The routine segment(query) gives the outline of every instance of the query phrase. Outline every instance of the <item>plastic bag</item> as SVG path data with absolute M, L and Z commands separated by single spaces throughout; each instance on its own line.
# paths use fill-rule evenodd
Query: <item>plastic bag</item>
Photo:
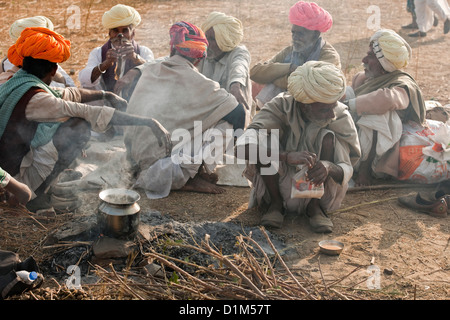
M 427 127 L 423 127 L 413 122 L 404 124 L 402 136 L 400 141 L 399 180 L 406 180 L 424 184 L 437 183 L 446 180 L 450 178 L 450 127 L 444 123 L 427 119 Z
M 294 175 L 292 182 L 291 194 L 291 198 L 319 198 L 319 199 L 323 196 L 324 192 L 324 188 L 323 184 L 317 186 L 312 183 L 308 180 L 306 175 L 308 168 L 305 166 L 298 166 L 299 171 Z

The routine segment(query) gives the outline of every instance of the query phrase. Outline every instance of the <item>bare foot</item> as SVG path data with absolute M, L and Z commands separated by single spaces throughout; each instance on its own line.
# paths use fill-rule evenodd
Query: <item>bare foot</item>
M 370 186 L 373 184 L 372 181 L 370 174 L 364 172 L 360 172 L 355 179 L 355 186 Z
M 205 180 L 201 177 L 198 175 L 193 178 L 188 180 L 188 182 L 180 189 L 178 190 L 184 191 L 215 194 L 221 194 L 225 192 L 226 190 L 216 185 Z
M 210 183 L 215 184 L 217 183 L 219 179 L 218 175 L 214 173 L 208 174 L 207 172 L 203 171 L 204 172 L 200 172 L 199 174 L 201 178 Z

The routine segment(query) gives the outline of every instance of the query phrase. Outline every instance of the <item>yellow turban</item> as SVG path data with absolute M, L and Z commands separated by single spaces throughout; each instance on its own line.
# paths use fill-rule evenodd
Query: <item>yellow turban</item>
M 56 63 L 60 63 L 66 61 L 70 56 L 70 41 L 65 39 L 64 37 L 46 28 L 37 27 L 35 28 L 26 28 L 21 34 L 21 35 L 14 45 L 9 48 L 7 56 L 9 61 L 18 67 L 22 66 L 24 57 L 31 57 L 35 59 L 41 59 Z
M 105 12 L 102 18 L 102 22 L 103 26 L 107 29 L 112 29 L 117 27 L 133 25 L 135 27 L 139 25 L 141 21 L 141 18 L 138 12 L 132 7 L 126 5 L 118 4 L 110 9 L 109 11 Z
M 41 27 L 46 28 L 53 31 L 54 30 L 54 26 L 51 20 L 44 16 L 34 16 L 36 17 L 32 17 L 20 19 L 15 21 L 11 26 L 9 32 L 10 36 L 15 43 L 19 37 L 21 33 L 25 28 L 32 27 Z
M 337 101 L 345 94 L 346 82 L 345 77 L 341 70 L 331 63 L 319 61 L 309 61 L 300 66 L 288 77 L 288 92 L 294 97 L 296 101 L 306 104 L 317 102 L 325 103 L 329 104 Z
M 234 17 L 226 15 L 220 12 L 213 12 L 209 14 L 206 20 L 200 28 L 205 32 L 211 28 L 213 28 L 218 46 L 221 51 L 226 52 L 232 51 L 235 48 L 240 44 L 243 38 L 243 26 L 240 20 Z
M 412 52 L 410 47 L 408 43 L 399 35 L 395 31 L 387 29 L 381 29 L 374 34 L 371 38 L 370 41 L 372 44 L 374 52 L 383 67 L 386 71 L 390 72 L 406 67 L 411 56 Z

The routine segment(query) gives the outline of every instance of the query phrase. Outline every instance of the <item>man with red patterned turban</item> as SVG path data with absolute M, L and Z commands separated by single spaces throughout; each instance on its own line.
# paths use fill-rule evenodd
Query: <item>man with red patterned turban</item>
M 292 45 L 287 47 L 266 62 L 258 63 L 251 69 L 250 74 L 252 81 L 263 86 L 262 90 L 257 94 L 256 99 L 259 108 L 279 93 L 287 90 L 288 76 L 299 66 L 308 61 L 322 61 L 329 62 L 341 69 L 340 56 L 334 47 L 322 38 L 321 34 L 327 32 L 331 27 L 333 22 L 330 13 L 313 2 L 309 2 L 299 1 L 290 8 L 289 15 L 289 20 L 292 25 Z
M 126 128 L 124 137 L 129 157 L 138 170 L 138 176 L 135 186 L 144 189 L 149 198 L 160 198 L 168 196 L 171 190 L 179 190 L 217 194 L 225 191 L 216 185 L 217 177 L 214 170 L 218 161 L 223 161 L 224 147 L 228 141 L 224 140 L 228 130 L 243 129 L 245 120 L 244 108 L 231 93 L 220 87 L 219 83 L 207 78 L 199 72 L 196 66 L 207 54 L 208 42 L 204 33 L 200 28 L 187 22 L 181 21 L 174 24 L 170 29 L 170 57 L 165 61 L 147 64 L 136 68 L 141 74 L 129 102 L 127 112 L 138 115 L 155 118 L 171 133 L 174 141 L 172 156 L 167 156 L 164 150 L 157 147 L 153 136 L 149 135 L 147 128 Z
M 70 42 L 60 35 L 48 29 L 39 27 L 24 29 L 16 43 L 8 49 L 8 59 L 20 68 L 12 77 L 0 87 L 0 160 L 0 166 L 12 176 L 29 186 L 34 193 L 33 198 L 26 206 L 32 211 L 51 207 L 57 197 L 46 193 L 51 184 L 63 170 L 67 168 L 80 153 L 90 138 L 90 130 L 104 131 L 111 125 L 142 125 L 151 127 L 160 144 L 165 144 L 169 150 L 172 146 L 167 133 L 154 119 L 133 116 L 117 110 L 115 108 L 126 109 L 126 101 L 115 94 L 72 87 L 64 88 L 53 88 L 49 85 L 58 68 L 58 64 L 67 60 L 70 56 Z M 77 207 L 80 203 L 74 197 L 73 201 L 59 202 L 59 209 L 69 210 Z M 86 102 L 103 99 L 110 102 L 114 107 L 88 105 Z

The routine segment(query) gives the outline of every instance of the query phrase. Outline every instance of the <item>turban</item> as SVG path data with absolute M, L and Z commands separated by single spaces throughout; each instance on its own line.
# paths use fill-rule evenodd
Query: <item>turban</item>
M 385 29 L 378 30 L 371 38 L 370 41 L 372 43 L 373 51 L 379 60 L 382 66 L 386 71 L 390 72 L 406 67 L 411 56 L 412 52 L 410 47 L 408 43 L 400 36 L 393 30 Z
M 174 24 L 170 29 L 170 47 L 172 51 L 174 49 L 184 56 L 197 59 L 201 59 L 206 57 L 206 53 L 208 45 L 208 42 L 204 33 L 201 29 L 187 22 L 182 21 Z
M 21 34 L 21 35 L 14 45 L 11 46 L 8 51 L 8 60 L 15 65 L 19 67 L 22 66 L 24 57 L 31 57 L 35 59 L 41 59 L 56 63 L 65 62 L 70 56 L 70 41 L 65 39 L 64 37 L 46 28 L 37 27 L 35 28 L 26 28 Z
M 135 27 L 140 24 L 141 18 L 138 12 L 132 7 L 126 5 L 118 4 L 110 9 L 109 11 L 105 12 L 102 18 L 102 23 L 105 28 L 110 29 L 117 28 L 117 27 L 133 25 Z
M 217 44 L 220 50 L 224 52 L 228 52 L 231 51 L 239 45 L 243 38 L 243 26 L 240 20 L 234 17 L 226 15 L 222 13 L 218 12 L 213 12 L 209 14 L 207 19 L 201 27 L 201 29 L 205 32 L 211 28 L 213 28 Z
M 309 61 L 300 66 L 288 77 L 288 91 L 296 100 L 302 103 L 307 104 L 318 102 L 329 104 L 338 101 L 344 95 L 346 87 L 346 82 L 344 74 L 333 64 L 327 62 L 317 61 Z
M 34 27 L 41 27 L 49 29 L 53 31 L 54 30 L 54 26 L 50 19 L 44 16 L 34 16 L 36 17 L 32 17 L 20 19 L 15 21 L 11 26 L 9 32 L 10 36 L 14 42 L 19 38 L 21 33 L 25 28 Z
M 289 20 L 291 24 L 297 25 L 305 28 L 311 30 L 317 30 L 322 33 L 328 31 L 331 27 L 333 22 L 332 17 L 328 12 L 313 2 L 307 2 L 299 1 L 290 8 L 289 15 Z

